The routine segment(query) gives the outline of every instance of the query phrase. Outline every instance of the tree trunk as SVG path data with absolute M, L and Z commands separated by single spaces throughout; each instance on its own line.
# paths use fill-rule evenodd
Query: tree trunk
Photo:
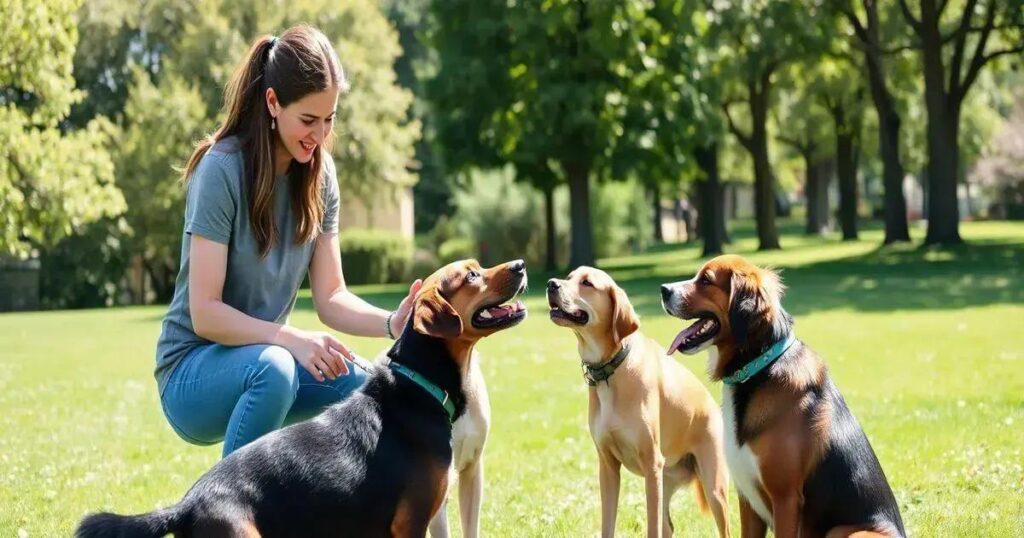
M 698 181 L 694 181 L 691 185 L 690 192 L 687 193 L 687 201 L 696 203 L 689 203 L 689 210 L 682 212 L 686 236 L 686 244 L 694 240 L 703 240 L 702 232 L 703 208 L 695 206 L 701 203 L 703 195 L 703 187 L 706 182 Z
M 556 252 L 556 235 L 554 213 L 554 189 L 553 185 L 548 185 L 543 189 L 545 209 L 546 247 L 546 255 L 545 268 L 550 271 L 557 269 Z
M 816 163 L 819 169 L 818 177 L 819 185 L 819 212 L 823 217 L 823 224 L 826 232 L 830 232 L 833 228 L 833 220 L 831 211 L 830 196 L 830 189 L 831 183 L 836 173 L 836 164 L 834 156 Z
M 932 2 L 922 2 L 921 44 L 925 84 L 925 101 L 927 113 L 928 188 L 928 222 L 925 244 L 957 244 L 962 242 L 959 232 L 959 211 L 957 201 L 957 177 L 959 166 L 958 132 L 960 108 L 959 97 L 947 93 L 943 60 L 943 38 L 939 29 L 937 8 Z M 960 73 L 953 73 L 958 79 Z
M 771 169 L 768 146 L 767 123 L 767 116 L 769 104 L 769 76 L 764 76 L 760 88 L 754 83 L 749 84 L 750 109 L 752 116 L 753 128 L 750 139 L 754 171 L 755 211 L 759 244 L 758 250 L 780 249 L 778 230 L 776 224 L 775 179 Z
M 879 37 L 879 21 L 876 2 L 865 2 L 868 21 L 867 29 L 869 42 L 864 49 L 869 85 L 879 122 L 879 145 L 883 168 L 883 200 L 885 229 L 884 244 L 910 241 L 907 218 L 906 200 L 903 192 L 904 170 L 900 157 L 899 148 L 901 121 L 886 83 Z
M 925 244 L 957 244 L 962 242 L 959 232 L 959 212 L 957 192 L 957 173 L 959 157 L 958 153 L 957 130 L 959 119 L 957 110 L 944 113 L 929 111 L 928 130 L 928 149 L 929 153 L 928 174 L 929 191 L 928 202 L 928 224 Z
M 656 183 L 649 186 L 648 190 L 652 205 L 653 225 L 653 238 L 655 242 L 660 243 L 664 242 L 664 235 L 661 217 L 661 199 L 660 186 Z
M 845 109 L 842 104 L 837 104 L 831 109 L 835 123 L 836 141 L 836 154 L 837 174 L 839 179 L 840 207 L 840 219 L 843 241 L 858 239 L 857 222 L 857 208 L 856 153 L 856 134 L 847 119 Z
M 725 213 L 724 202 L 725 198 L 718 171 L 718 148 L 716 143 L 698 148 L 695 153 L 695 159 L 699 167 L 704 173 L 704 179 L 700 184 L 700 207 L 699 214 L 703 229 L 703 256 L 709 256 L 721 253 L 725 234 Z
M 570 196 L 571 236 L 570 257 L 570 266 L 574 268 L 583 265 L 594 266 L 595 262 L 590 214 L 589 167 L 586 163 L 578 161 L 565 161 L 563 165 L 568 177 Z
M 827 216 L 821 214 L 819 201 L 820 197 L 820 186 L 819 175 L 821 170 L 817 163 L 813 162 L 813 156 L 809 153 L 803 153 L 805 168 L 805 183 L 804 190 L 806 205 L 805 235 L 822 235 L 824 230 L 823 221 Z
M 837 139 L 837 172 L 839 180 L 840 208 L 840 218 L 843 240 L 858 240 L 857 219 L 857 192 L 856 169 L 853 163 L 853 145 L 849 135 L 838 134 Z
M 153 287 L 155 295 L 155 301 L 159 303 L 164 303 L 168 302 L 172 299 L 174 290 L 175 278 L 174 268 L 169 264 L 163 263 L 159 261 L 152 261 L 143 259 L 143 265 Z M 141 302 L 145 305 L 146 299 L 144 295 Z

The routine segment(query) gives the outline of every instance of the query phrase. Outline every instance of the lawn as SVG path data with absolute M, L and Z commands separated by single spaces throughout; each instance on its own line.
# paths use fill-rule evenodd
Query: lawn
M 779 268 L 789 289 L 784 304 L 797 320 L 797 334 L 824 356 L 833 376 L 868 435 L 895 492 L 909 533 L 916 536 L 1024 536 L 1024 272 L 1024 224 L 970 223 L 961 227 L 968 246 L 945 250 L 924 250 L 912 245 L 880 249 L 881 231 L 868 229 L 857 242 L 801 237 L 795 224 L 785 227 L 782 252 L 756 253 L 750 230 L 741 226 L 728 250 Z M 0 314 L 0 536 L 66 536 L 84 513 L 100 509 L 137 513 L 173 503 L 219 457 L 220 447 L 192 447 L 176 437 L 162 416 L 152 375 L 153 351 L 165 307 Z M 489 536 L 591 536 L 599 530 L 599 507 L 595 453 L 586 428 L 586 394 L 572 335 L 547 321 L 542 272 L 534 270 L 527 304 L 533 314 L 523 325 L 484 341 L 479 347 L 491 396 L 493 427 L 487 450 L 483 532 Z M 643 254 L 601 261 L 627 291 L 642 318 L 641 330 L 667 345 L 681 324 L 660 311 L 657 284 L 690 276 L 702 261 L 697 246 L 665 245 Z M 641 534 L 644 529 L 642 480 L 624 473 L 617 531 L 627 537 Z M 680 536 L 714 536 L 713 519 L 698 512 L 689 487 L 675 497 L 672 510 Z M 397 286 L 359 288 L 366 299 L 385 306 L 396 303 L 402 291 Z M 306 295 L 291 320 L 299 327 L 319 327 Z M 385 346 L 382 340 L 345 338 L 361 355 L 374 356 Z M 704 380 L 704 355 L 677 358 Z M 734 492 L 729 502 L 733 533 L 738 535 L 738 513 Z

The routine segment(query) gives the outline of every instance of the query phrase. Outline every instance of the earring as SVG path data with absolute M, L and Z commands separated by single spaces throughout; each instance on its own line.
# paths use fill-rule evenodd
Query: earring
M 271 130 L 275 130 L 276 128 L 276 118 L 272 117 L 271 126 Z

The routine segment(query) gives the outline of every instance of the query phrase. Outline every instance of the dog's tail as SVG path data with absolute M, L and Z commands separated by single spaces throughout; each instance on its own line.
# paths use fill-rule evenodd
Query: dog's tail
M 91 514 L 83 518 L 75 532 L 75 538 L 146 538 L 150 537 L 159 538 L 176 531 L 184 526 L 187 514 L 180 504 L 168 508 L 156 510 L 148 513 L 128 516 L 105 512 Z
M 701 512 L 706 514 L 709 513 L 709 507 L 702 482 L 698 476 L 693 481 L 695 492 L 695 497 L 698 507 Z
M 685 465 L 688 469 L 692 478 L 691 482 L 695 490 L 695 497 L 699 510 L 703 513 L 709 513 L 709 505 L 706 496 L 703 484 L 700 478 L 699 465 L 695 455 L 691 454 L 686 457 Z

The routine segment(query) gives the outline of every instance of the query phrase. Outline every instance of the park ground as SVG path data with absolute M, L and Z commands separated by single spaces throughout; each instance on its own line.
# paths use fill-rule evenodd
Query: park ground
M 739 224 L 727 250 L 780 269 L 788 289 L 784 304 L 797 320 L 797 335 L 824 356 L 834 378 L 869 437 L 896 494 L 909 534 L 916 536 L 1023 536 L 1024 528 L 1024 224 L 979 222 L 962 225 L 966 246 L 932 251 L 913 245 L 880 248 L 881 231 L 869 227 L 856 242 L 802 237 L 795 222 L 784 227 L 783 251 L 757 253 L 751 228 Z M 84 513 L 101 509 L 133 514 L 172 504 L 219 458 L 220 447 L 194 447 L 178 439 L 162 417 L 152 373 L 154 347 L 165 306 L 0 314 L 0 536 L 67 536 Z M 543 282 L 549 276 L 531 268 L 530 317 L 524 324 L 479 344 L 491 397 L 493 427 L 486 455 L 486 481 L 482 525 L 486 536 L 592 536 L 600 529 L 596 457 L 586 426 L 586 395 L 572 334 L 548 322 Z M 601 261 L 630 295 L 642 319 L 642 331 L 667 345 L 682 324 L 660 311 L 658 284 L 691 276 L 702 262 L 698 245 L 663 245 L 644 253 Z M 644 529 L 642 481 L 629 474 L 624 476 L 618 521 L 620 535 L 638 536 Z M 671 505 L 678 536 L 714 536 L 713 519 L 699 513 L 689 487 L 678 494 Z M 402 286 L 358 287 L 357 293 L 382 307 L 398 303 Z M 291 321 L 302 328 L 320 328 L 306 290 Z M 718 400 L 721 388 L 706 382 L 704 354 L 677 358 L 702 379 Z M 359 354 L 374 357 L 386 344 L 380 339 L 344 338 Z M 729 497 L 732 527 L 739 532 L 735 492 Z

